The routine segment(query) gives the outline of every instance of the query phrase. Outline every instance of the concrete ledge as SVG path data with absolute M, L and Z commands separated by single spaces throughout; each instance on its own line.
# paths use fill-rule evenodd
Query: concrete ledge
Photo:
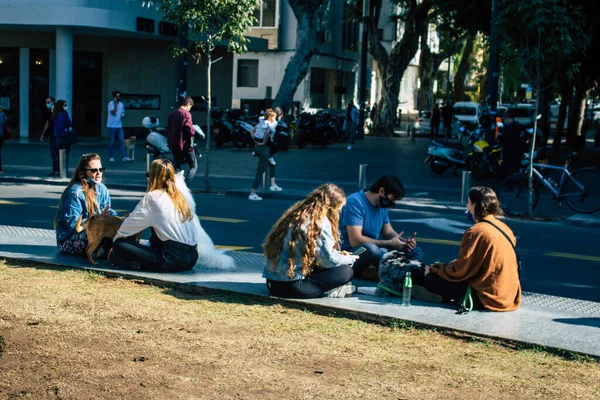
M 456 315 L 454 307 L 414 300 L 412 307 L 401 307 L 401 298 L 389 297 L 379 297 L 359 294 L 349 298 L 325 298 L 306 300 L 284 300 L 289 302 L 336 310 L 357 315 L 364 319 L 399 320 L 426 327 L 463 332 L 468 334 L 524 344 L 528 346 L 540 346 L 584 354 L 600 358 L 600 342 L 597 338 L 600 326 L 600 303 L 533 293 L 524 293 L 523 304 L 519 310 L 507 313 L 475 312 L 465 315 Z M 68 256 L 58 253 L 53 230 L 0 226 L 0 256 L 10 260 L 26 261 L 58 266 L 91 270 L 122 276 L 131 279 L 140 279 L 162 285 L 180 285 L 191 290 L 209 289 L 235 292 L 271 298 L 261 274 L 265 260 L 260 254 L 243 252 L 229 252 L 234 258 L 238 267 L 236 271 L 223 271 L 197 265 L 194 270 L 182 273 L 164 274 L 148 272 L 116 270 L 105 262 L 96 266 L 89 265 L 85 257 Z M 373 282 L 356 280 L 355 284 L 362 286 L 374 286 Z

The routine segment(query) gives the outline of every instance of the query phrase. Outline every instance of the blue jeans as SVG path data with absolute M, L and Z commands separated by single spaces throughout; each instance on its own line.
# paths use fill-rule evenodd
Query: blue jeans
M 114 155 L 113 146 L 115 141 L 115 137 L 116 137 L 118 133 L 118 140 L 120 147 L 121 157 L 124 158 L 126 157 L 126 148 L 124 142 L 124 132 L 122 128 L 109 128 L 109 157 L 113 159 Z

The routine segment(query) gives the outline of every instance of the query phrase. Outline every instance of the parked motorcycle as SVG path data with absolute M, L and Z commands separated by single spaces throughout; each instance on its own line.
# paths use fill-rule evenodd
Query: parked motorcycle
M 316 144 L 324 146 L 330 145 L 336 141 L 339 135 L 339 132 L 329 113 L 325 113 L 321 115 L 313 115 L 304 113 L 300 116 L 299 131 L 296 138 L 297 147 L 302 149 L 308 144 Z
M 236 120 L 235 123 L 234 129 L 231 135 L 231 140 L 234 147 L 239 148 L 244 148 L 249 145 L 251 148 L 254 142 L 252 137 L 251 132 L 254 126 L 251 124 L 242 120 Z
M 212 125 L 213 129 L 212 138 L 214 142 L 216 147 L 223 147 L 224 144 L 231 141 L 231 135 L 233 131 L 233 122 L 229 118 L 229 109 L 223 110 L 217 107 L 213 107 L 210 112 L 211 118 L 213 122 Z

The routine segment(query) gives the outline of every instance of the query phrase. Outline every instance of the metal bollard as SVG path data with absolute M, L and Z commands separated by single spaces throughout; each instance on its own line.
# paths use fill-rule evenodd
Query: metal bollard
M 66 178 L 67 176 L 66 154 L 66 149 L 59 149 L 59 177 L 62 178 Z
M 367 189 L 367 185 L 368 165 L 366 164 L 360 164 L 359 167 L 359 178 L 358 180 L 359 190 Z
M 462 174 L 462 184 L 461 201 L 461 205 L 466 205 L 468 201 L 468 194 L 470 190 L 471 186 L 471 172 L 469 171 L 463 171 Z
M 270 186 L 269 167 L 267 167 L 267 168 L 263 174 L 262 181 L 262 186 L 263 190 L 267 190 L 267 185 L 269 182 L 269 186 Z
M 153 160 L 152 161 L 152 157 L 153 157 L 151 153 L 147 153 L 146 158 L 146 170 L 149 175 L 150 169 L 150 167 Z
M 413 142 L 414 141 L 416 140 L 416 129 L 413 125 L 412 130 L 412 134 L 411 138 Z

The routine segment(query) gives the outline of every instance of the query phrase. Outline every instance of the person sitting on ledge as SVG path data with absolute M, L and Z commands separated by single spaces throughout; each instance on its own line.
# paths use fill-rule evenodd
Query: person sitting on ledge
M 467 207 L 467 217 L 476 223 L 463 234 L 458 258 L 447 264 L 439 263 L 426 267 L 424 271 L 424 286 L 429 291 L 441 295 L 446 301 L 462 298 L 470 286 L 474 309 L 483 309 L 491 311 L 511 311 L 517 309 L 521 302 L 521 289 L 517 256 L 512 246 L 516 246 L 516 239 L 511 229 L 497 218 L 502 212 L 498 199 L 494 191 L 487 187 L 474 187 L 469 191 Z M 418 278 L 413 278 L 415 283 L 420 283 Z
M 345 297 L 352 294 L 356 288 L 349 283 L 353 276 L 352 265 L 358 257 L 347 252 L 340 251 L 338 226 L 339 212 L 346 200 L 342 189 L 333 184 L 329 183 L 320 186 L 314 190 L 303 200 L 298 202 L 289 208 L 271 229 L 263 246 L 267 264 L 262 275 L 266 279 L 267 287 L 272 295 L 287 298 L 315 298 L 324 296 L 333 297 Z

